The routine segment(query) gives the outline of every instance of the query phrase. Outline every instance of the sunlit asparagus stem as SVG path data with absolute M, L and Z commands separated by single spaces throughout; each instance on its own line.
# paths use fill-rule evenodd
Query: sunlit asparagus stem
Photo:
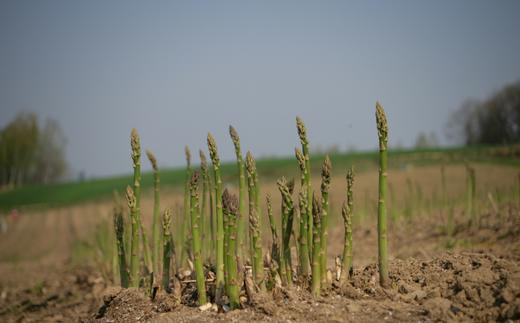
M 169 208 L 164 211 L 163 216 L 163 231 L 162 229 L 163 234 L 162 238 L 163 244 L 163 259 L 162 282 L 162 286 L 166 292 L 170 292 L 169 282 L 170 280 L 170 270 L 171 260 L 173 253 L 173 247 L 172 240 L 170 232 L 171 214 L 171 209 Z
M 306 277 L 309 273 L 309 265 L 311 257 L 309 246 L 308 232 L 309 230 L 309 221 L 312 221 L 312 216 L 308 215 L 309 206 L 308 208 L 309 203 L 312 204 L 309 199 L 306 183 L 307 171 L 305 163 L 305 158 L 302 152 L 297 148 L 295 148 L 295 155 L 299 165 L 301 182 L 301 191 L 299 196 L 300 224 L 299 236 L 300 252 L 299 256 L 300 266 L 300 274 Z
M 307 277 L 309 273 L 309 260 L 307 240 L 307 206 L 308 200 L 306 195 L 307 193 L 305 189 L 300 190 L 299 199 L 300 221 L 300 233 L 298 241 L 299 243 L 299 264 L 300 276 Z
M 148 270 L 151 271 L 151 261 L 149 245 L 147 243 L 144 238 L 145 232 L 142 224 L 141 217 L 140 203 L 141 181 L 141 164 L 140 159 L 141 155 L 140 138 L 136 129 L 134 127 L 131 132 L 131 146 L 132 152 L 131 157 L 132 157 L 134 173 L 133 182 L 133 190 L 135 198 L 135 202 L 136 216 L 138 227 L 144 239 L 140 239 L 140 235 L 138 233 L 137 243 L 142 242 L 142 246 L 144 254 L 145 259 L 144 259 Z
M 313 247 L 312 268 L 311 292 L 314 297 L 320 296 L 321 281 L 320 277 L 321 273 L 320 264 L 320 249 L 321 213 L 321 205 L 316 196 L 314 195 L 312 200 L 313 212 L 312 212 L 314 224 L 313 227 L 313 241 L 314 249 Z
M 275 222 L 273 215 L 272 206 L 272 202 L 271 197 L 268 193 L 266 196 L 267 212 L 271 230 L 272 237 L 271 258 L 276 262 L 276 266 L 278 270 L 280 277 L 283 277 L 280 268 L 280 245 Z M 285 278 L 285 273 L 284 276 Z
M 145 266 L 148 273 L 153 273 L 151 253 L 150 251 L 149 244 L 146 232 L 141 222 L 140 230 L 141 229 L 142 238 L 143 250 Z
M 215 140 L 212 135 L 208 132 L 207 140 L 211 161 L 212 159 L 215 190 L 216 216 L 216 241 L 217 247 L 216 254 L 217 258 L 216 265 L 216 275 L 217 299 L 219 299 L 224 286 L 224 229 L 223 225 L 222 194 L 222 182 L 220 168 L 220 161 Z
M 222 197 L 223 209 L 223 213 L 227 223 L 228 243 L 226 251 L 227 265 L 227 286 L 226 288 L 230 303 L 231 309 L 237 309 L 240 305 L 239 299 L 240 291 L 238 274 L 237 253 L 237 225 L 238 217 L 242 216 L 238 212 L 238 202 L 236 196 L 229 194 L 228 190 L 225 189 Z
M 209 217 L 208 208 L 209 176 L 207 162 L 206 157 L 203 151 L 199 149 L 200 163 L 200 167 L 202 178 L 202 188 L 201 215 L 201 229 L 202 251 L 202 255 L 203 259 L 207 259 L 208 253 L 211 249 L 210 242 L 211 242 L 208 236 L 208 223 Z
M 376 106 L 376 118 L 379 142 L 379 190 L 378 213 L 378 258 L 380 277 L 380 282 L 381 286 L 385 287 L 389 285 L 388 268 L 387 234 L 387 217 L 386 202 L 387 180 L 387 153 L 388 131 L 388 126 L 386 116 L 383 108 L 377 101 Z
M 282 248 L 281 265 L 285 267 L 286 280 L 288 285 L 291 285 L 292 281 L 292 266 L 290 246 L 290 239 L 292 231 L 293 223 L 294 211 L 294 207 L 290 191 L 285 177 L 282 177 L 277 183 L 279 189 L 282 197 Z
M 130 186 L 127 186 L 126 195 L 128 205 L 130 212 L 130 216 L 132 225 L 131 229 L 132 233 L 131 246 L 130 274 L 130 287 L 139 287 L 139 261 L 140 257 L 139 248 L 139 228 L 138 215 L 136 205 L 136 198 L 134 192 Z
M 185 179 L 184 196 L 184 204 L 183 202 L 184 210 L 184 216 L 182 219 L 181 255 L 180 260 L 180 265 L 181 267 L 185 265 L 189 252 L 189 232 L 188 232 L 190 217 L 190 182 L 192 174 L 191 165 L 191 153 L 189 147 L 185 145 L 186 169 Z
M 158 168 L 157 161 L 154 155 L 151 151 L 147 150 L 146 153 L 149 160 L 151 164 L 153 169 L 154 185 L 154 204 L 152 222 L 152 228 L 153 250 L 152 255 L 153 271 L 156 276 L 159 272 L 159 269 L 161 261 L 160 257 L 161 243 L 161 238 L 159 225 L 160 210 L 160 176 Z
M 120 283 L 122 288 L 127 288 L 129 284 L 128 269 L 127 267 L 126 256 L 124 238 L 124 228 L 123 211 L 120 205 L 116 205 L 114 209 L 114 224 L 116 240 L 117 252 L 118 265 L 119 269 Z
M 241 151 L 240 140 L 239 136 L 235 128 L 229 125 L 229 132 L 233 142 L 237 161 L 237 165 L 239 177 L 239 209 L 238 211 L 240 215 L 238 219 L 237 230 L 238 230 L 237 237 L 237 241 L 239 260 L 243 259 L 243 256 L 246 248 L 245 243 L 246 239 L 245 220 L 243 215 L 245 215 L 247 211 L 246 202 L 247 190 L 245 170 L 245 167 Z
M 307 190 L 307 196 L 309 200 L 312 196 L 311 173 L 310 156 L 309 143 L 307 138 L 306 129 L 302 119 L 298 117 L 296 117 L 297 128 L 302 147 L 302 153 L 304 157 L 305 163 L 305 172 L 303 172 L 304 178 L 304 183 Z M 313 253 L 313 224 L 312 207 L 312 203 L 309 201 L 307 204 L 307 241 L 310 258 Z
M 320 242 L 320 264 L 322 285 L 325 285 L 327 282 L 327 253 L 328 231 L 329 203 L 329 192 L 331 177 L 331 169 L 332 167 L 330 159 L 328 155 L 326 155 L 322 167 L 321 177 L 322 181 L 321 185 L 322 205 L 321 221 Z
M 259 212 L 260 214 L 258 199 L 259 192 L 258 185 L 258 180 L 256 170 L 256 163 L 251 153 L 247 151 L 246 160 L 246 164 L 249 199 L 249 222 L 253 262 L 253 274 L 255 279 L 255 283 L 262 289 L 265 287 L 264 280 L 264 273 L 260 231 Z
M 346 176 L 347 184 L 347 189 L 346 200 L 343 204 L 342 209 L 342 215 L 344 222 L 344 244 L 342 266 L 341 276 L 342 280 L 347 280 L 352 266 L 352 227 L 353 205 L 353 185 L 354 179 L 353 168 L 351 167 L 348 171 Z
M 190 182 L 190 210 L 191 220 L 192 242 L 192 246 L 197 288 L 198 299 L 199 305 L 203 305 L 207 303 L 204 271 L 201 250 L 200 220 L 200 210 L 198 188 L 199 173 L 194 170 Z

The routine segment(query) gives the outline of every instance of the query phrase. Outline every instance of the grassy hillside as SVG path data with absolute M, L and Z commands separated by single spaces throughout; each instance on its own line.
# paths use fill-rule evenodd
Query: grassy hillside
M 35 206 L 52 206 L 75 203 L 92 200 L 109 198 L 114 190 L 122 191 L 132 180 L 129 168 L 129 175 L 116 177 L 49 185 L 42 185 L 28 186 L 0 193 L 0 210 L 7 210 L 18 207 Z M 520 165 L 519 146 L 507 146 L 505 147 L 472 147 L 412 150 L 398 150 L 390 152 L 390 167 L 403 167 L 410 164 L 417 165 L 444 162 L 448 163 L 469 161 L 474 162 L 485 162 L 515 164 Z M 352 153 L 336 153 L 331 155 L 334 173 L 341 174 L 351 165 L 355 166 L 357 173 L 376 167 L 377 157 L 377 152 L 354 152 Z M 257 165 L 261 180 L 272 180 L 281 176 L 296 177 L 298 170 L 296 161 L 294 157 L 274 158 L 257 160 Z M 185 174 L 184 169 L 180 168 L 161 170 L 161 182 L 162 186 L 178 187 L 182 186 Z M 236 164 L 231 162 L 222 164 L 223 179 L 228 182 L 236 179 Z M 311 160 L 313 173 L 318 174 L 324 156 L 315 154 Z M 152 173 L 143 173 L 143 180 L 142 185 L 145 190 L 152 187 Z

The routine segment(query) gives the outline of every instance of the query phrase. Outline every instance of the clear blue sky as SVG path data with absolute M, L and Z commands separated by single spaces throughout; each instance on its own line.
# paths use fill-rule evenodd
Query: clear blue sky
M 20 111 L 36 111 L 42 119 L 49 117 L 59 121 L 68 139 L 67 156 L 74 173 L 83 170 L 90 177 L 130 172 L 129 134 L 132 127 L 138 128 L 144 147 L 152 149 L 163 166 L 183 165 L 183 148 L 187 143 L 195 152 L 204 145 L 208 130 L 215 135 L 224 161 L 233 159 L 232 145 L 227 133 L 229 124 L 235 125 L 241 136 L 244 150 L 249 149 L 257 156 L 291 155 L 298 142 L 294 118 L 299 114 L 306 121 L 312 145 L 326 147 L 336 144 L 344 149 L 351 145 L 363 150 L 377 147 L 373 105 L 379 99 L 388 113 L 391 144 L 412 145 L 419 131 L 436 132 L 440 140 L 448 117 L 467 97 L 483 99 L 504 85 L 520 78 L 520 1 L 184 1 L 3 1 L 0 6 L 0 127 L 4 125 Z

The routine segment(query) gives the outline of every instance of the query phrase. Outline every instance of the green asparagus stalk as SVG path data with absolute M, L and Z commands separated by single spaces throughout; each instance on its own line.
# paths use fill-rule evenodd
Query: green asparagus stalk
M 153 269 L 154 274 L 158 276 L 161 261 L 160 256 L 161 242 L 161 238 L 159 225 L 160 208 L 160 176 L 158 168 L 157 161 L 154 155 L 151 151 L 147 150 L 146 153 L 149 160 L 151 164 L 153 169 L 154 185 L 154 204 L 152 222 L 153 249 L 152 257 Z
M 321 216 L 321 205 L 318 200 L 318 198 L 314 195 L 312 200 L 313 212 L 312 212 L 314 224 L 313 227 L 313 244 L 312 269 L 311 292 L 314 297 L 320 296 L 321 281 L 320 277 L 321 273 L 320 264 L 320 254 L 321 246 L 320 248 Z
M 239 297 L 240 293 L 237 258 L 237 222 L 240 215 L 238 213 L 238 202 L 236 196 L 229 194 L 228 190 L 225 189 L 222 198 L 224 218 L 227 218 L 226 222 L 228 226 L 227 230 L 228 234 L 228 245 L 226 250 L 227 266 L 227 284 L 230 285 L 226 288 L 230 303 L 231 310 L 240 307 Z
M 302 148 L 302 153 L 304 157 L 305 163 L 305 172 L 303 172 L 304 178 L 305 186 L 307 190 L 307 197 L 310 199 L 312 195 L 311 175 L 310 154 L 309 144 L 306 132 L 306 128 L 301 118 L 297 117 L 296 119 L 298 134 L 301 142 Z M 308 202 L 307 209 L 307 226 L 307 238 L 309 254 L 311 259 L 313 252 L 313 224 L 312 207 L 312 203 Z
M 203 305 L 207 303 L 204 271 L 201 250 L 200 221 L 200 210 L 198 190 L 199 173 L 194 170 L 190 182 L 190 210 L 191 220 L 192 242 L 192 246 L 194 262 L 194 269 L 195 271 L 199 305 Z
M 203 259 L 207 259 L 209 257 L 208 252 L 211 248 L 210 244 L 210 240 L 208 237 L 208 218 L 209 220 L 208 205 L 209 175 L 206 157 L 203 151 L 199 149 L 200 163 L 200 167 L 202 178 L 202 188 L 201 215 L 201 238 L 203 246 L 202 247 L 202 255 Z
M 299 243 L 299 265 L 300 275 L 305 278 L 309 275 L 309 259 L 307 241 L 307 206 L 308 200 L 306 196 L 307 192 L 304 188 L 300 191 L 299 198 L 300 224 L 300 233 L 298 241 Z
M 218 154 L 216 142 L 212 135 L 209 132 L 207 138 L 208 147 L 213 166 L 213 170 L 215 190 L 216 216 L 216 231 L 217 235 L 216 239 L 217 245 L 216 255 L 217 255 L 216 267 L 217 272 L 216 274 L 217 300 L 219 300 L 222 291 L 224 287 L 224 228 L 223 224 L 222 195 L 222 182 L 220 170 L 220 160 Z
M 229 266 L 230 256 L 228 252 L 229 251 L 230 229 L 229 231 L 228 217 L 225 213 L 224 206 L 223 207 L 223 216 L 224 238 L 224 283 L 226 291 L 226 294 L 230 295 L 229 294 L 229 286 L 230 288 L 228 273 L 229 275 Z M 224 198 L 224 194 L 223 192 L 222 198 Z M 223 191 L 226 192 L 227 188 Z
M 129 283 L 128 271 L 126 259 L 125 245 L 124 240 L 124 228 L 123 211 L 120 205 L 116 205 L 114 209 L 114 224 L 116 236 L 117 255 L 119 272 L 121 287 L 127 288 Z
M 267 194 L 266 196 L 267 212 L 271 230 L 272 237 L 271 258 L 276 262 L 276 266 L 280 276 L 282 278 L 282 274 L 280 270 L 280 249 L 279 238 L 277 232 L 275 221 L 273 216 L 271 195 Z M 283 277 L 287 276 L 284 273 Z
M 386 204 L 387 178 L 387 153 L 388 131 L 388 126 L 386 116 L 383 108 L 377 101 L 376 106 L 376 117 L 379 141 L 379 160 L 380 164 L 379 171 L 379 191 L 378 214 L 378 259 L 380 275 L 380 282 L 381 286 L 385 287 L 389 286 L 388 268 L 387 231 L 387 215 Z
M 342 272 L 341 276 L 344 281 L 348 279 L 350 271 L 352 267 L 352 226 L 353 204 L 353 185 L 354 179 L 353 168 L 351 167 L 348 171 L 346 176 L 347 184 L 347 189 L 346 200 L 343 204 L 342 210 L 342 214 L 344 221 L 344 247 L 343 251 Z
M 137 129 L 133 128 L 130 134 L 130 145 L 132 149 L 132 162 L 134 170 L 134 179 L 133 190 L 135 201 L 135 212 L 137 224 L 138 231 L 140 230 L 142 231 L 141 216 L 141 141 Z M 143 242 L 143 249 L 145 253 L 148 247 L 141 238 L 141 234 L 138 232 L 136 241 L 137 245 Z M 132 244 L 134 239 L 132 236 Z
M 136 198 L 134 192 L 130 186 L 127 186 L 126 195 L 127 200 L 130 213 L 131 220 L 132 226 L 131 252 L 130 269 L 130 287 L 139 287 L 139 262 L 140 258 L 139 247 L 139 229 L 138 214 L 136 204 Z
M 322 167 L 322 171 L 321 175 L 322 181 L 321 185 L 322 205 L 321 220 L 320 243 L 320 263 L 322 286 L 324 286 L 327 282 L 327 253 L 328 231 L 329 203 L 329 192 L 331 177 L 331 169 L 332 167 L 330 159 L 328 155 L 326 155 Z
M 147 275 L 149 273 L 153 274 L 152 263 L 151 253 L 150 251 L 149 244 L 146 232 L 141 222 L 140 230 L 141 229 L 143 248 L 145 266 L 147 271 Z
M 171 261 L 173 253 L 173 243 L 170 232 L 171 214 L 171 209 L 167 208 L 163 214 L 163 235 L 162 239 L 163 243 L 163 260 L 162 283 L 163 287 L 166 292 L 170 292 L 170 271 Z
M 238 228 L 237 239 L 239 262 L 243 258 L 245 247 L 246 236 L 245 223 L 244 217 L 242 215 L 246 214 L 246 197 L 248 193 L 247 190 L 245 170 L 245 167 L 241 151 L 240 140 L 239 136 L 235 128 L 230 125 L 229 128 L 229 132 L 233 142 L 237 161 L 237 165 L 239 177 L 239 207 Z
M 260 228 L 259 215 L 258 194 L 259 196 L 258 182 L 256 170 L 256 163 L 251 153 L 247 151 L 246 158 L 246 165 L 248 185 L 249 205 L 249 222 L 253 262 L 253 274 L 255 279 L 255 283 L 262 289 L 265 289 L 264 278 L 263 258 L 262 254 Z
M 292 281 L 292 266 L 290 246 L 290 239 L 293 225 L 294 209 L 293 201 L 291 195 L 286 179 L 283 177 L 277 181 L 277 184 L 282 197 L 282 248 L 281 265 L 285 267 L 286 280 L 288 285 L 291 285 Z
M 188 235 L 189 235 L 188 229 L 190 225 L 189 223 L 190 219 L 190 182 L 192 174 L 191 165 L 191 153 L 189 147 L 185 145 L 186 169 L 185 179 L 184 196 L 184 216 L 182 219 L 182 227 L 181 252 L 180 265 L 181 267 L 185 265 L 188 257 L 190 244 Z

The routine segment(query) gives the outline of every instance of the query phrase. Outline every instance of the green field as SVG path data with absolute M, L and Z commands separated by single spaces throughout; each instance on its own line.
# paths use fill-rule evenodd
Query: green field
M 0 193 L 0 210 L 6 210 L 23 207 L 49 207 L 110 198 L 114 190 L 122 192 L 126 186 L 132 182 L 131 168 L 128 175 L 115 177 L 57 184 L 28 186 Z M 518 153 L 518 146 L 503 146 L 499 147 L 464 147 L 411 150 L 395 150 L 390 152 L 389 162 L 391 168 L 434 163 L 459 163 L 467 161 L 476 162 L 502 163 L 520 165 L 520 157 Z M 363 171 L 375 168 L 377 164 L 377 152 L 367 152 L 335 153 L 330 155 L 334 174 L 343 174 L 350 165 L 354 165 L 357 172 Z M 272 180 L 281 176 L 292 177 L 298 176 L 298 167 L 295 158 L 291 157 L 280 158 L 258 159 L 257 166 L 261 180 Z M 184 168 L 161 169 L 161 186 L 166 187 L 182 187 L 184 180 L 185 172 Z M 234 162 L 222 163 L 223 181 L 233 181 L 236 176 L 236 167 Z M 318 173 L 324 156 L 315 153 L 311 159 L 313 173 Z M 143 173 L 142 185 L 144 190 L 152 188 L 152 172 Z

